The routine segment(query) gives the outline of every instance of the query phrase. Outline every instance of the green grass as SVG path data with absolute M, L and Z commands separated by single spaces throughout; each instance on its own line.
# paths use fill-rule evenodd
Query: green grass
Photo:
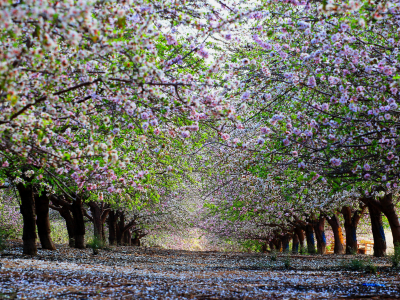
M 394 254 L 390 256 L 390 257 L 392 264 L 393 267 L 396 268 L 400 265 L 400 244 L 398 243 L 397 242 L 394 248 Z

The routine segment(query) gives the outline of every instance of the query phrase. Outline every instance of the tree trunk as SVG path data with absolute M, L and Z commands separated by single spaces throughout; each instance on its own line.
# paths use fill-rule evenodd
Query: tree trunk
M 37 253 L 36 239 L 37 237 L 35 229 L 36 229 L 35 206 L 33 188 L 31 185 L 25 187 L 21 182 L 17 186 L 21 200 L 20 211 L 23 217 L 23 254 L 32 255 L 36 255 Z
M 302 227 L 295 227 L 295 232 L 299 240 L 300 246 L 300 252 L 303 252 L 305 249 L 305 238 L 304 231 L 300 228 Z
M 271 252 L 276 249 L 275 246 L 274 242 L 271 240 L 269 243 L 270 250 Z
M 126 214 L 122 213 L 121 214 L 119 217 L 119 222 L 117 224 L 116 229 L 117 227 L 116 233 L 117 241 L 116 239 L 117 245 L 122 245 L 123 240 L 123 236 L 124 232 L 123 231 L 125 223 L 125 215 Z
M 92 201 L 88 203 L 91 212 L 93 225 L 94 233 L 94 237 L 99 240 L 101 240 L 103 235 L 102 229 L 101 210 L 98 204 Z
M 71 207 L 71 211 L 74 219 L 75 227 L 74 225 L 74 230 L 75 248 L 82 249 L 86 248 L 85 247 L 84 239 L 85 233 L 85 224 L 84 220 L 83 205 L 81 197 L 77 197 L 75 201 L 72 202 Z
M 65 221 L 69 239 L 69 245 L 70 247 L 74 247 L 75 245 L 75 223 L 69 206 L 62 206 L 59 211 L 61 216 L 63 217 Z
M 317 253 L 320 254 L 325 254 L 326 252 L 326 238 L 324 229 L 325 223 L 325 218 L 323 217 L 321 217 L 315 222 L 314 227 L 315 235 L 317 242 Z
M 35 208 L 37 219 L 36 219 L 39 238 L 43 249 L 54 250 L 57 249 L 52 241 L 50 233 L 51 233 L 49 217 L 49 198 L 43 193 L 40 197 L 38 194 L 35 198 Z
M 343 241 L 344 243 L 343 236 L 342 229 L 341 229 L 338 216 L 336 214 L 331 217 L 327 219 L 327 220 L 331 227 L 334 235 L 334 253 L 337 254 L 344 254 L 345 252 L 344 246 Z
M 393 244 L 396 245 L 396 244 L 400 245 L 400 225 L 399 218 L 397 215 L 394 203 L 393 202 L 393 198 L 392 194 L 387 194 L 382 198 L 380 202 L 382 206 L 382 212 L 384 213 L 388 220 L 391 230 L 393 238 Z
M 128 229 L 124 231 L 123 236 L 123 242 L 125 246 L 130 246 L 131 244 L 131 233 L 130 229 Z
M 361 211 L 357 209 L 354 213 L 352 212 L 350 207 L 343 207 L 342 209 L 342 213 L 344 218 L 346 237 L 346 254 L 352 254 L 357 252 L 357 237 L 356 232 L 359 220 L 364 210 L 364 207 Z
M 315 242 L 314 238 L 313 227 L 311 224 L 307 224 L 305 227 L 305 232 L 307 244 L 307 250 L 309 254 L 314 254 L 316 253 L 315 246 Z
M 274 242 L 277 251 L 280 252 L 282 252 L 282 242 L 281 238 L 276 238 L 275 240 L 275 244 Z
M 137 247 L 141 246 L 141 243 L 140 238 L 136 237 L 133 239 L 132 240 L 132 246 L 139 246 Z M 265 246 L 266 248 L 266 243 Z
M 282 248 L 283 252 L 289 252 L 289 247 L 290 237 L 287 235 L 285 235 L 281 238 L 282 242 Z
M 132 246 L 139 246 L 136 244 L 138 240 L 139 244 L 140 242 L 140 240 L 138 239 L 136 238 L 136 234 L 134 238 L 132 238 L 131 243 Z M 261 252 L 263 253 L 267 253 L 267 243 L 263 243 L 261 246 Z M 137 239 L 137 241 L 135 240 Z
M 116 230 L 118 217 L 116 213 L 113 210 L 109 213 L 108 217 L 109 235 L 109 244 L 111 245 L 115 245 L 116 241 Z
M 292 249 L 292 253 L 297 254 L 299 251 L 299 246 L 300 244 L 298 235 L 295 233 L 293 233 Z
M 71 206 L 70 204 L 66 199 L 60 199 L 64 197 L 62 196 L 52 195 L 49 197 L 52 203 L 53 204 L 49 207 L 59 212 L 61 216 L 65 221 L 69 239 L 69 245 L 70 247 L 74 247 L 75 243 L 74 232 L 75 231 L 74 226 L 74 222 L 73 217 L 71 213 Z
M 386 243 L 385 236 L 383 228 L 382 216 L 381 211 L 377 209 L 371 205 L 368 205 L 369 213 L 371 222 L 372 230 L 374 241 L 374 256 L 377 257 L 384 257 L 386 253 Z
M 102 236 L 101 237 L 102 241 L 104 241 L 105 243 L 106 239 L 106 235 L 104 223 L 106 222 L 102 222 L 101 226 L 102 228 Z

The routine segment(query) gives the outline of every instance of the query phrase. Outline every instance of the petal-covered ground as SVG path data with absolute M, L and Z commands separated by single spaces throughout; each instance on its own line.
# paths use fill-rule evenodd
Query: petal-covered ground
M 39 250 L 36 257 L 23 256 L 21 245 L 15 245 L 1 254 L 0 283 L 0 299 L 58 299 L 62 298 L 79 299 L 265 299 L 305 299 L 324 298 L 328 299 L 345 298 L 353 299 L 366 298 L 376 298 L 400 299 L 400 270 L 391 269 L 389 259 L 373 259 L 373 264 L 379 267 L 374 275 L 365 271 L 351 271 L 344 268 L 354 257 L 330 255 L 320 256 L 278 256 L 277 261 L 272 261 L 269 256 L 262 254 L 212 252 L 195 252 L 136 247 L 118 247 L 100 251 L 99 255 L 92 255 L 92 249 L 78 250 L 59 245 L 56 251 Z M 359 255 L 357 259 L 367 261 L 373 258 Z

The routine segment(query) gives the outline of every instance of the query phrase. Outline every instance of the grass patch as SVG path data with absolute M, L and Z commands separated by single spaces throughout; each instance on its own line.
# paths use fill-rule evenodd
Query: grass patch
M 400 263 L 400 244 L 398 243 L 397 242 L 394 248 L 394 254 L 390 256 L 391 261 L 392 265 L 392 267 L 396 268 L 399 267 Z
M 94 236 L 89 242 L 87 245 L 93 250 L 93 255 L 97 255 L 99 253 L 99 249 L 102 249 L 105 245 L 104 241 L 100 238 L 96 236 Z

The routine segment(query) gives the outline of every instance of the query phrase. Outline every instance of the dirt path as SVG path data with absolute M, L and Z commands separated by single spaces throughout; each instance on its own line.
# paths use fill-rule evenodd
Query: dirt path
M 289 258 L 281 256 L 274 262 L 264 255 L 256 254 L 208 252 L 194 252 L 126 247 L 119 247 L 111 251 L 101 250 L 99 255 L 93 256 L 90 250 L 78 250 L 62 246 L 56 251 L 48 251 L 40 250 L 37 257 L 27 257 L 20 255 L 22 249 L 18 247 L 5 251 L 1 257 L 0 282 L 0 299 L 28 298 L 34 299 L 195 299 L 305 299 L 324 298 L 328 299 L 345 298 L 376 297 L 393 299 L 400 296 L 400 271 L 391 270 L 387 259 L 373 260 L 379 266 L 377 274 L 368 274 L 364 272 L 344 271 L 340 267 L 349 256 L 299 256 Z M 284 269 L 285 261 L 290 263 L 290 269 Z

